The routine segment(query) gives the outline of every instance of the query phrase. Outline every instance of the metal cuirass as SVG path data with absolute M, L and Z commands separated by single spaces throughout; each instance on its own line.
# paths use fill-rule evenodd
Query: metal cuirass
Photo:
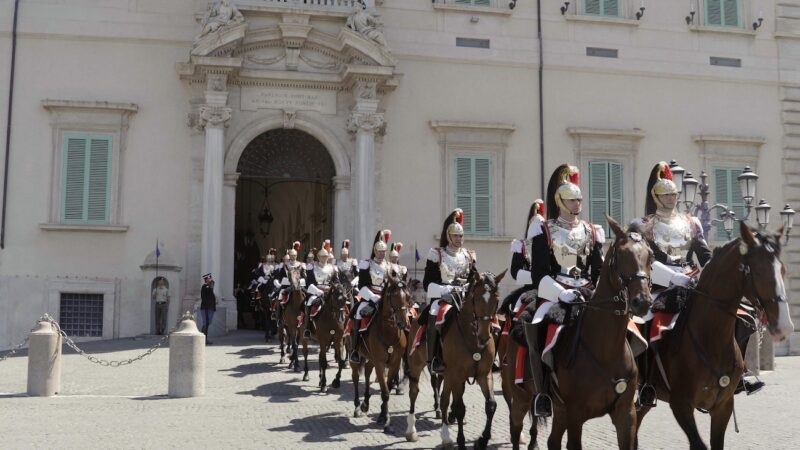
M 670 260 L 674 262 L 679 262 L 685 258 L 691 245 L 692 237 L 692 227 L 688 217 L 684 214 L 677 214 L 668 218 L 654 214 L 650 216 L 647 222 L 650 226 L 650 233 L 656 246 L 669 256 Z
M 575 226 L 567 229 L 562 223 L 557 220 L 549 220 L 547 224 L 551 239 L 552 250 L 556 260 L 561 267 L 561 274 L 574 277 L 581 272 L 577 268 L 579 260 L 583 261 L 591 253 L 593 237 L 588 224 L 582 221 Z
M 334 273 L 334 267 L 330 264 L 326 264 L 322 266 L 315 264 L 313 269 L 314 273 L 314 277 L 316 281 L 317 285 L 326 286 L 330 284 L 331 280 Z
M 337 263 L 337 267 L 340 272 L 345 273 L 352 271 L 353 265 L 353 259 L 351 258 L 347 258 L 349 259 L 341 260 Z
M 440 258 L 439 267 L 443 284 L 460 284 L 466 281 L 469 271 L 472 258 L 467 250 L 462 247 L 454 253 L 448 252 L 444 247 L 439 250 Z
M 392 269 L 396 272 L 398 276 L 403 277 L 407 272 L 407 267 L 399 264 L 392 264 Z
M 386 273 L 390 268 L 390 264 L 386 259 L 379 263 L 374 260 L 370 260 L 369 272 L 373 288 L 382 286 L 385 278 Z

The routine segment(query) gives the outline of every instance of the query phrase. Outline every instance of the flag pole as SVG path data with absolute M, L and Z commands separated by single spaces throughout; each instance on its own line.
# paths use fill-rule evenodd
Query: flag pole
M 417 268 L 418 257 L 417 256 L 419 255 L 417 245 L 417 241 L 415 241 L 415 251 L 414 262 L 415 260 L 414 267 L 414 275 L 416 279 L 418 277 Z

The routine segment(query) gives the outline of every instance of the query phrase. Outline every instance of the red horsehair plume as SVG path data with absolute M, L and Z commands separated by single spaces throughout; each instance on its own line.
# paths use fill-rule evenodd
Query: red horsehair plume
M 383 229 L 383 234 L 384 242 L 388 243 L 390 241 L 391 235 L 391 230 L 387 229 L 385 229 L 384 231 Z
M 666 162 L 662 162 L 660 163 L 659 163 L 661 167 L 660 174 L 660 178 L 663 179 L 673 180 L 673 176 L 671 171 L 669 167 Z
M 570 166 L 569 169 L 569 181 L 574 184 L 577 185 L 579 184 L 579 172 L 578 168 L 574 166 Z
M 293 244 L 293 249 L 294 247 L 295 251 L 299 252 L 301 248 L 301 243 L 299 241 L 295 241 Z
M 464 217 L 463 210 L 459 208 L 458 207 L 455 211 L 456 213 L 454 218 L 456 222 L 462 225 L 463 225 Z
M 344 240 L 342 243 L 342 248 L 346 248 L 349 249 L 350 245 L 350 240 Z
M 543 200 L 541 199 L 537 199 L 534 201 L 535 209 L 535 214 L 539 214 L 540 215 L 545 216 L 545 205 Z
M 394 243 L 393 249 L 397 252 L 399 253 L 403 247 L 403 243 L 399 242 L 395 244 Z
M 325 240 L 323 246 L 324 249 L 330 253 L 331 249 L 332 249 L 330 240 Z

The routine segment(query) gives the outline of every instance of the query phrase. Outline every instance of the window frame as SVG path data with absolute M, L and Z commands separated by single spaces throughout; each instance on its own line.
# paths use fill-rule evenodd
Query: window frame
M 118 302 L 119 281 L 105 279 L 92 279 L 76 278 L 70 279 L 56 278 L 47 282 L 46 301 L 49 311 L 54 311 L 56 320 L 60 320 L 61 294 L 92 294 L 103 295 L 103 332 L 102 337 L 91 337 L 81 336 L 72 338 L 77 342 L 83 342 L 101 340 L 115 339 L 120 337 L 118 326 L 115 319 Z
M 138 110 L 138 105 L 129 103 L 92 102 L 49 99 L 42 101 L 42 106 L 50 112 L 52 132 L 51 179 L 48 221 L 39 225 L 41 230 L 97 231 L 124 232 L 128 227 L 121 223 L 122 200 L 120 192 L 127 139 L 127 134 L 131 118 Z M 67 138 L 81 135 L 107 137 L 111 145 L 108 176 L 107 221 L 100 223 L 65 220 L 63 199 L 65 184 L 65 161 Z
M 711 0 L 702 0 L 703 2 L 702 10 L 703 14 L 702 22 L 703 26 L 709 27 L 726 28 L 731 28 L 735 29 L 740 28 L 744 28 L 744 23 L 745 23 L 743 11 L 743 0 L 735 0 L 737 9 L 737 22 L 735 25 L 723 24 L 725 15 L 723 14 L 725 0 L 718 0 L 720 3 L 720 16 L 721 24 L 713 24 L 709 23 L 709 5 Z
M 626 13 L 628 9 L 627 0 L 617 0 L 618 8 L 618 14 L 616 15 L 602 14 L 604 13 L 595 14 L 586 12 L 588 0 L 580 0 L 580 15 L 588 16 L 592 17 L 613 18 L 611 19 L 617 18 L 622 19 L 627 17 Z M 599 1 L 599 6 L 602 12 L 604 9 L 604 6 L 609 0 L 596 0 Z
M 492 155 L 483 155 L 478 152 L 470 153 L 460 153 L 453 155 L 452 163 L 453 177 L 453 203 L 454 207 L 460 207 L 459 197 L 468 196 L 471 202 L 472 216 L 465 214 L 464 226 L 465 234 L 471 236 L 492 236 L 494 228 L 493 217 L 494 203 L 493 199 L 494 195 L 494 167 Z M 489 167 L 489 192 L 485 196 L 488 200 L 488 216 L 489 226 L 487 231 L 477 231 L 475 228 L 475 217 L 476 203 L 479 196 L 476 192 L 477 160 L 483 160 L 488 161 Z M 470 161 L 471 192 L 467 196 L 458 192 L 458 159 L 464 159 Z
M 438 133 L 438 138 L 442 175 L 442 194 L 441 198 L 442 210 L 450 211 L 456 208 L 455 195 L 455 157 L 489 158 L 491 162 L 490 234 L 465 234 L 473 240 L 506 240 L 510 239 L 505 233 L 505 156 L 508 138 L 515 129 L 514 124 L 435 120 L 430 122 L 430 126 Z
M 67 164 L 61 163 L 62 178 L 61 179 L 58 223 L 77 225 L 108 225 L 110 216 L 111 194 L 111 175 L 114 169 L 113 152 L 113 135 L 106 133 L 92 133 L 64 132 L 63 137 L 63 145 L 62 162 L 66 160 L 70 139 L 86 139 L 85 148 L 91 150 L 93 141 L 106 141 L 108 145 L 108 168 L 106 172 L 106 187 L 104 213 L 104 220 L 93 220 L 89 218 L 88 204 L 90 195 L 88 182 L 84 181 L 85 186 L 82 198 L 82 219 L 67 219 L 66 214 L 66 202 Z M 91 168 L 91 160 L 95 155 L 87 154 L 84 158 L 84 179 L 89 179 Z

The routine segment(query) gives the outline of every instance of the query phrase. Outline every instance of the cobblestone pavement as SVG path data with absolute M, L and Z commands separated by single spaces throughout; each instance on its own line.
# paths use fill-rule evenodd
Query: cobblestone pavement
M 349 369 L 344 370 L 342 387 L 321 395 L 317 390 L 316 356 L 310 357 L 311 381 L 306 382 L 278 362 L 280 356 L 274 344 L 261 344 L 259 333 L 239 331 L 218 339 L 207 350 L 206 396 L 198 398 L 174 399 L 166 397 L 168 378 L 168 349 L 160 349 L 142 361 L 120 368 L 101 367 L 66 349 L 62 363 L 61 395 L 50 398 L 30 398 L 26 396 L 27 357 L 15 355 L 0 364 L 0 446 L 4 449 L 43 448 L 316 448 L 323 444 L 326 449 L 386 449 L 434 448 L 440 443 L 438 422 L 433 418 L 431 392 L 426 378 L 421 381 L 422 391 L 418 400 L 418 443 L 405 442 L 404 434 L 409 397 L 392 395 L 390 400 L 391 428 L 388 434 L 374 423 L 380 408 L 380 395 L 372 396 L 369 415 L 353 419 L 352 392 Z M 726 441 L 729 449 L 794 449 L 800 445 L 792 436 L 796 424 L 800 422 L 800 407 L 797 402 L 800 391 L 800 357 L 777 358 L 778 371 L 763 374 L 768 387 L 752 397 L 737 397 L 737 410 L 741 434 L 729 426 Z M 688 444 L 665 403 L 660 405 L 646 418 L 639 436 L 642 449 L 685 449 Z M 156 342 L 155 337 L 81 344 L 85 350 L 102 358 L 118 360 L 133 357 Z M 584 428 L 584 447 L 588 449 L 615 449 L 616 438 L 609 418 L 590 420 Z M 484 424 L 483 399 L 477 386 L 467 386 L 466 436 L 470 444 L 478 437 Z M 494 381 L 498 403 L 490 448 L 511 448 L 508 435 L 508 411 L 501 395 L 499 377 Z M 701 434 L 708 440 L 708 417 L 697 413 Z M 543 445 L 547 432 L 540 432 L 539 442 Z

